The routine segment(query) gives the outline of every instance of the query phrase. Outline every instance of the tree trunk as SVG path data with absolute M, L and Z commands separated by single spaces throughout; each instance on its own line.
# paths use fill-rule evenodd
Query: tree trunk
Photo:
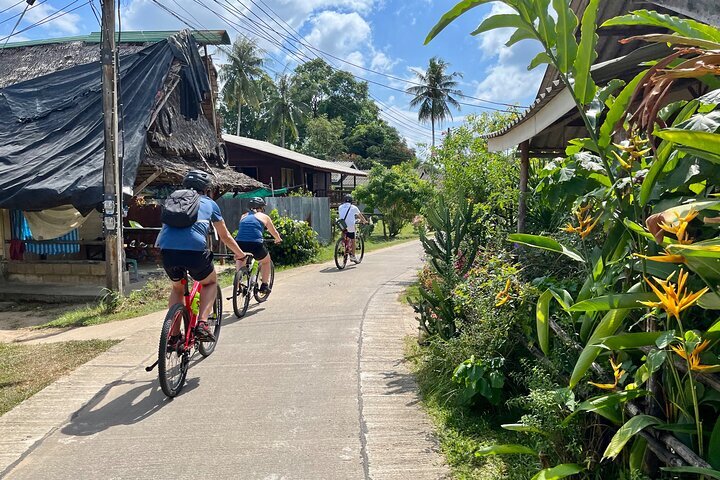
M 283 123 L 281 127 L 281 147 L 284 148 L 285 148 L 285 125 L 283 120 Z
M 236 135 L 240 137 L 241 127 L 241 119 L 242 107 L 242 103 L 238 98 L 238 115 L 237 122 Z
M 520 144 L 520 150 L 521 158 L 519 178 L 519 198 L 518 211 L 517 230 L 519 234 L 525 232 L 526 214 L 527 209 L 526 204 L 527 188 L 529 168 L 529 142 L 526 141 Z
M 434 116 L 431 115 L 431 119 L 432 137 L 432 147 L 434 150 L 435 144 L 435 135 L 434 120 Z

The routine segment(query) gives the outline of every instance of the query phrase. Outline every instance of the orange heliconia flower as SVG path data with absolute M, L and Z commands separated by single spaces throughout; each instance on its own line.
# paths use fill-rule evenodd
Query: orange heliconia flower
M 589 204 L 580 207 L 575 211 L 575 215 L 578 221 L 578 226 L 576 227 L 569 223 L 561 230 L 571 233 L 577 233 L 583 239 L 587 237 L 597 225 L 601 217 L 599 214 L 594 220 L 590 213 L 591 205 Z
M 712 370 L 714 371 L 720 368 L 718 365 L 701 365 L 700 355 L 710 344 L 710 340 L 705 340 L 695 347 L 689 357 L 684 347 L 671 346 L 670 348 L 678 355 L 684 359 L 687 360 L 690 365 L 691 370 L 701 372 Z
M 679 322 L 679 316 L 681 312 L 691 306 L 710 289 L 706 287 L 696 293 L 690 293 L 686 291 L 685 286 L 689 274 L 680 269 L 677 285 L 670 282 L 675 273 L 670 274 L 664 281 L 653 276 L 653 278 L 660 288 L 655 285 L 646 277 L 645 280 L 658 298 L 658 302 L 646 301 L 638 302 L 644 305 L 653 308 L 660 308 L 666 311 L 669 316 L 674 316 Z
M 610 384 L 609 383 L 601 384 L 593 382 L 588 382 L 589 384 L 601 389 L 611 390 L 616 388 L 621 377 L 625 374 L 625 370 L 621 370 L 621 363 L 615 363 L 614 359 L 611 356 L 610 362 L 613 369 L 614 379 L 614 383 Z
M 662 222 L 659 223 L 660 228 L 667 232 L 675 235 L 679 243 L 685 245 L 692 244 L 693 241 L 688 237 L 686 230 L 688 225 L 699 213 L 698 211 L 692 210 L 685 216 L 680 218 L 676 213 L 676 219 L 670 223 Z
M 500 292 L 496 296 L 496 302 L 495 306 L 498 307 L 503 305 L 511 299 L 509 292 L 511 284 L 511 280 L 508 278 L 505 288 Z

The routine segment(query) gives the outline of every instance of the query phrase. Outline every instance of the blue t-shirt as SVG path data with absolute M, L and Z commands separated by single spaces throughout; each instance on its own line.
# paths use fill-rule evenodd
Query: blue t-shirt
M 206 196 L 202 196 L 200 200 L 200 206 L 196 223 L 190 227 L 182 228 L 172 227 L 164 223 L 162 229 L 158 237 L 157 246 L 161 249 L 204 251 L 206 248 L 206 238 L 209 228 L 211 222 L 217 222 L 223 220 L 219 206 L 213 200 Z
M 263 243 L 263 234 L 265 226 L 255 215 L 255 213 L 251 211 L 239 222 L 238 231 L 236 238 L 237 242 L 246 242 Z

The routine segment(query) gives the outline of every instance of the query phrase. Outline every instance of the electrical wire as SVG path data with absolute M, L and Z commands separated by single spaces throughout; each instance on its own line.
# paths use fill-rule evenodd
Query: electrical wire
M 25 2 L 25 0 L 19 0 L 18 2 L 5 8 L 1 10 L 0 9 L 0 14 L 1 14 L 16 7 Z
M 11 20 L 20 16 L 24 15 L 26 10 L 27 10 L 29 5 L 28 3 L 23 11 L 13 15 L 3 20 L 0 20 L 0 24 L 3 24 Z M 33 5 L 33 7 L 38 6 L 42 4 L 47 2 L 49 0 L 41 0 Z M 22 0 L 22 1 L 15 5 L 11 7 L 8 7 L 6 10 L 25 2 L 25 0 Z
M 4 41 L 12 37 L 20 34 L 31 29 L 50 22 L 79 9 L 90 3 L 90 1 L 88 0 L 76 7 L 70 10 L 66 10 L 66 8 L 82 0 L 75 0 L 69 4 L 56 12 L 35 23 L 13 33 L 5 37 L 0 38 L 0 42 Z

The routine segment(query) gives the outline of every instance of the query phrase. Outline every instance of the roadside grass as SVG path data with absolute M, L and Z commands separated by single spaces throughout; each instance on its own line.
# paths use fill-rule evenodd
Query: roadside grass
M 166 308 L 170 287 L 165 278 L 151 280 L 141 289 L 133 291 L 127 297 L 119 297 L 108 295 L 96 303 L 84 305 L 78 308 L 68 310 L 49 322 L 33 327 L 34 329 L 51 328 L 63 328 L 89 326 L 146 315 Z M 414 231 L 412 225 L 408 225 L 394 238 L 383 238 L 381 225 L 377 224 L 373 233 L 366 241 L 366 252 L 388 247 L 416 239 L 418 235 Z M 302 265 L 322 263 L 333 260 L 335 240 L 328 245 L 323 246 L 318 254 L 312 261 L 298 265 L 288 265 L 276 266 L 276 272 L 292 269 Z M 218 276 L 219 282 L 222 288 L 232 285 L 234 274 L 233 267 L 220 272 Z
M 39 345 L 27 345 L 0 343 L 0 416 L 4 414 L 62 376 L 107 350 L 119 341 L 113 340 L 90 340 L 52 343 Z
M 523 439 L 517 433 L 502 429 L 500 425 L 504 423 L 514 423 L 517 419 L 517 414 L 501 407 L 492 412 L 479 412 L 459 405 L 451 399 L 454 386 L 450 378 L 442 373 L 428 357 L 429 353 L 426 348 L 418 344 L 417 339 L 408 337 L 406 343 L 406 356 L 418 382 L 423 406 L 433 422 L 442 452 L 452 472 L 452 478 L 456 480 L 527 480 L 537 472 L 536 460 L 522 455 L 501 456 L 497 455 L 478 457 L 475 454 L 480 448 L 495 444 L 513 444 L 522 443 Z

